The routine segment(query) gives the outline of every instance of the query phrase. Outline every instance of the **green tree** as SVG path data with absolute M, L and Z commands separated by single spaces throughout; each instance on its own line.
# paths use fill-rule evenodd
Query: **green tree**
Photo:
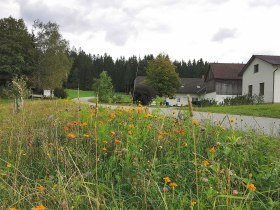
M 34 71 L 36 64 L 36 50 L 33 39 L 32 35 L 28 31 L 26 26 L 23 20 L 21 19 L 18 20 L 11 17 L 7 18 L 0 19 L 0 72 L 2 83 L 8 82 L 6 80 L 11 80 L 14 76 L 29 75 Z
M 146 71 L 147 75 L 147 80 L 150 85 L 155 89 L 157 93 L 160 97 L 164 96 L 169 97 L 173 97 L 179 87 L 180 87 L 181 83 L 180 79 L 178 75 L 175 70 L 177 68 L 172 63 L 168 57 L 168 56 L 163 54 L 159 54 L 154 60 L 150 60 L 147 67 Z
M 69 50 L 69 45 L 67 41 L 63 38 L 59 31 L 59 26 L 55 23 L 49 22 L 45 24 L 39 21 L 35 21 L 33 26 L 36 33 L 35 42 L 36 40 L 36 45 L 39 51 L 39 55 L 37 71 L 35 72 L 34 77 L 36 86 L 45 89 L 52 89 L 62 87 L 63 82 L 67 80 L 72 64 L 72 62 L 68 54 Z
M 100 73 L 100 75 L 99 79 L 96 79 L 93 85 L 93 88 L 97 93 L 101 102 L 106 102 L 104 103 L 112 102 L 113 97 L 114 93 L 112 81 L 110 77 L 107 73 L 108 72 L 104 71 Z

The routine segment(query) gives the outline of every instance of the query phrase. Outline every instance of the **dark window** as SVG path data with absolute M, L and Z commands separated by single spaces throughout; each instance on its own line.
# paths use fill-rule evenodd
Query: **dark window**
M 257 64 L 255 65 L 254 66 L 254 73 L 257 73 L 259 70 L 259 65 Z
M 260 83 L 259 95 L 262 96 L 264 95 L 264 83 Z
M 252 93 L 253 87 L 254 86 L 250 85 L 248 87 L 248 95 L 251 96 L 252 96 Z

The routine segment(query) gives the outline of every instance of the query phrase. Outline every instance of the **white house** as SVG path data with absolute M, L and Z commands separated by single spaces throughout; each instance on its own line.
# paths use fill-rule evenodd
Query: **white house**
M 253 55 L 241 71 L 239 75 L 243 77 L 242 84 L 242 95 L 248 94 L 249 95 L 258 95 L 263 97 L 265 103 L 280 103 L 280 56 L 260 55 Z

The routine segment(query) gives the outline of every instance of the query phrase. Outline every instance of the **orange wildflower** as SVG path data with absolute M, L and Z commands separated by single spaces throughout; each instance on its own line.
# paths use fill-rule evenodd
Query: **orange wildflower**
M 111 135 L 115 135 L 116 133 L 117 132 L 111 131 Z
M 76 125 L 79 123 L 77 121 L 73 121 L 73 124 Z
M 247 186 L 248 189 L 254 191 L 256 190 L 256 188 L 254 184 L 252 183 L 248 183 Z
M 68 128 L 69 127 L 73 127 L 74 125 L 75 124 L 68 122 L 70 123 L 67 123 Z
M 106 152 L 104 151 L 106 151 L 108 150 L 104 147 L 103 146 L 102 151 Z
M 69 127 L 65 126 L 62 128 L 66 131 L 70 130 L 69 129 Z
M 182 129 L 177 130 L 178 133 L 183 133 L 185 131 Z
M 210 153 L 215 153 L 215 151 L 216 151 L 214 147 L 210 148 L 209 152 L 210 150 Z
M 45 208 L 42 204 L 37 206 L 36 205 L 35 210 L 45 210 Z
M 120 144 L 121 142 L 122 141 L 117 139 L 116 138 L 115 143 Z
M 164 177 L 163 180 L 168 183 L 172 181 L 171 180 L 169 177 Z
M 86 124 L 88 123 L 84 122 L 79 125 L 82 127 L 86 127 L 88 125 Z
M 68 136 L 68 138 L 75 138 L 77 136 L 73 133 L 69 133 Z
M 17 209 L 13 207 L 14 208 L 9 208 L 9 210 L 17 210 Z
M 202 163 L 204 166 L 208 166 L 209 165 L 209 161 L 207 160 L 203 160 Z
M 168 185 L 171 187 L 177 187 L 178 185 L 174 182 L 173 182 Z
M 44 191 L 45 188 L 41 185 L 39 185 L 35 188 L 37 188 L 37 190 L 42 191 Z

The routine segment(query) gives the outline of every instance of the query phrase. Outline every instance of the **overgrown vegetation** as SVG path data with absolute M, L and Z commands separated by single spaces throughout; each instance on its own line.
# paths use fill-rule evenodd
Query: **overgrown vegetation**
M 173 119 L 160 116 L 155 113 L 149 113 L 142 107 L 127 109 L 120 107 L 115 110 L 99 108 L 91 109 L 87 106 L 79 106 L 69 101 L 62 100 L 58 101 L 39 101 L 27 102 L 24 109 L 18 114 L 14 116 L 11 105 L 0 105 L 1 126 L 0 137 L 0 209 L 14 208 L 21 209 L 30 209 L 34 207 L 44 207 L 48 209 L 259 209 L 280 209 L 280 182 L 279 178 L 280 164 L 279 160 L 280 146 L 279 140 L 251 133 L 242 133 L 232 130 L 225 130 L 222 126 L 212 127 L 206 122 L 202 123 L 195 120 L 178 121 Z

